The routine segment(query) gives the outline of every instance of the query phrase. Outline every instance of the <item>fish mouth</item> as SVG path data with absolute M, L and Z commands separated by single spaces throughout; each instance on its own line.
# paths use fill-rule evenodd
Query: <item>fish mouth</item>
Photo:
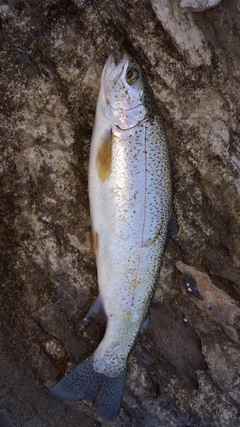
M 117 81 L 121 76 L 125 74 L 129 65 L 129 64 L 133 58 L 128 54 L 124 54 L 122 58 L 119 63 L 117 63 L 116 56 L 115 51 L 111 52 L 105 64 L 102 74 L 102 80 L 104 84 L 105 87 L 107 87 L 107 83 L 112 82 L 110 83 Z
M 127 54 L 124 55 L 121 61 L 117 64 L 116 56 L 115 52 L 111 52 L 105 64 L 103 71 L 103 78 L 104 82 L 108 81 L 113 82 L 119 79 L 123 72 L 127 67 L 130 59 L 130 56 Z

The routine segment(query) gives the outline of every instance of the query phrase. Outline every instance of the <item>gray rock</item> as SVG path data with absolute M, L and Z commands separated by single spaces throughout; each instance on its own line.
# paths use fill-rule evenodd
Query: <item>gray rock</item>
M 196 12 L 200 12 L 210 8 L 212 8 L 216 6 L 220 3 L 221 0 L 181 0 L 180 2 L 180 6 L 183 8 L 188 8 Z

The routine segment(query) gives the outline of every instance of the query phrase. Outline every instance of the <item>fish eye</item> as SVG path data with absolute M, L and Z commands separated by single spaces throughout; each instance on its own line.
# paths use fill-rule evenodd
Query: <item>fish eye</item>
M 127 71 L 126 75 L 126 79 L 127 83 L 131 84 L 136 82 L 139 78 L 140 74 L 139 76 L 139 71 L 133 68 L 131 68 Z

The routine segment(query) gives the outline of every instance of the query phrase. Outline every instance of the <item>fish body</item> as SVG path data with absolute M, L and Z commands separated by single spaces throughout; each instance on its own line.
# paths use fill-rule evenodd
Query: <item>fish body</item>
M 99 289 L 99 296 L 89 311 L 87 318 L 97 317 L 100 312 L 107 318 L 105 336 L 91 357 L 78 365 L 52 389 L 52 394 L 69 400 L 88 399 L 110 420 L 116 417 L 121 401 L 125 382 L 127 358 L 146 315 L 158 276 L 172 211 L 172 188 L 167 145 L 163 125 L 152 92 L 138 63 L 129 55 L 124 55 L 118 66 L 112 53 L 108 59 L 103 70 L 93 133 L 91 143 L 89 171 L 89 192 L 93 248 L 96 257 Z M 76 377 L 82 378 L 86 374 L 99 384 L 90 393 L 86 385 L 81 392 L 76 391 L 77 386 Z

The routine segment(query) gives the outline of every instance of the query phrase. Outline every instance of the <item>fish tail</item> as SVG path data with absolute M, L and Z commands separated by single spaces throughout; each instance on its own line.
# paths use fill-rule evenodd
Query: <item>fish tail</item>
M 80 363 L 59 381 L 50 391 L 50 395 L 65 400 L 73 401 L 82 400 L 90 400 L 94 405 L 104 416 L 104 417 L 110 421 L 114 421 L 118 413 L 122 398 L 126 376 L 126 367 L 117 377 L 110 377 L 95 371 L 93 367 L 93 354 L 89 358 Z

